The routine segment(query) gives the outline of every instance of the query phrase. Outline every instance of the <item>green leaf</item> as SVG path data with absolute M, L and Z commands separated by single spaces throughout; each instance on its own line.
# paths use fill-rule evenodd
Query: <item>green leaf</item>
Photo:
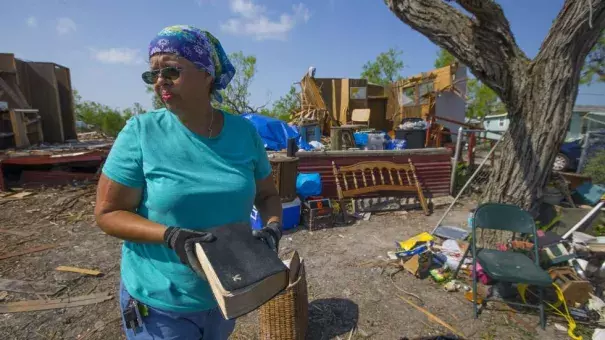
M 385 85 L 390 84 L 403 78 L 400 73 L 404 66 L 403 62 L 399 57 L 404 53 L 397 49 L 391 48 L 386 52 L 380 53 L 374 61 L 368 61 L 362 68 L 361 77 L 368 80 L 369 82 L 381 85 Z
M 456 60 L 457 59 L 446 50 L 442 48 L 438 51 L 437 55 L 437 59 L 435 61 L 434 66 L 435 68 L 439 68 L 447 66 L 453 64 Z
M 605 32 L 603 32 L 601 36 L 595 45 L 591 50 L 588 55 L 584 65 L 581 73 L 580 84 L 586 85 L 590 85 L 594 83 L 598 83 L 605 82 Z

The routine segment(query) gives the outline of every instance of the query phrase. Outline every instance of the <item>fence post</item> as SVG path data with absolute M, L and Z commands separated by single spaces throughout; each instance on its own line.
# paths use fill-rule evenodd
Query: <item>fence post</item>
M 456 182 L 456 178 L 457 166 L 459 158 L 461 153 L 461 149 L 464 130 L 461 126 L 458 131 L 458 132 L 455 151 L 453 160 L 452 161 L 452 167 L 450 185 L 450 195 L 454 195 L 455 188 Z
M 476 137 L 475 132 L 469 132 L 468 151 L 468 157 L 469 167 L 472 168 L 474 167 L 474 151 L 476 143 Z
M 491 149 L 486 158 L 484 158 L 477 168 L 463 186 L 447 209 L 434 228 L 431 232 L 432 236 L 441 224 L 454 205 L 456 204 L 459 198 L 477 175 L 488 160 L 491 156 L 491 155 L 495 150 L 498 145 L 504 138 L 503 136 L 495 143 L 494 148 Z
M 580 159 L 577 164 L 576 173 L 579 174 L 581 173 L 585 165 L 587 156 L 588 148 L 588 144 L 590 133 L 590 131 L 587 131 L 584 137 L 584 139 L 582 145 L 582 150 L 581 154 Z
M 490 160 L 490 164 L 492 168 L 494 167 L 495 159 L 495 154 L 494 152 L 491 156 Z M 490 140 L 490 149 L 492 149 L 493 148 L 495 144 L 493 140 Z

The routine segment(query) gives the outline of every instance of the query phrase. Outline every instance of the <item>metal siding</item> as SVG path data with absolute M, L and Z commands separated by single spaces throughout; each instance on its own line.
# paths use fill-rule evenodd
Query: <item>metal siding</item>
M 335 156 L 326 154 L 321 156 L 307 157 L 302 153 L 298 153 L 299 161 L 298 171 L 302 173 L 311 173 L 316 172 L 320 174 L 322 181 L 323 196 L 333 198 L 337 197 L 336 185 L 332 169 L 332 161 L 341 166 L 351 165 L 363 161 L 390 161 L 399 164 L 408 164 L 408 159 L 411 159 L 416 169 L 416 173 L 419 180 L 427 197 L 435 197 L 448 196 L 450 183 L 451 171 L 451 156 L 448 150 L 444 150 L 442 153 L 425 155 L 418 153 L 410 155 L 408 154 L 399 154 L 387 155 L 383 154 L 375 155 L 370 154 L 366 155 L 341 155 Z

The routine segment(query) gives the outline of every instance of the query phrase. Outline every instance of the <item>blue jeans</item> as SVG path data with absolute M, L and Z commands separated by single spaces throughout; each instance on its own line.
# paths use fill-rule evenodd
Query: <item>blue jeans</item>
M 136 335 L 133 330 L 126 328 L 123 316 L 122 317 L 122 322 L 127 340 L 147 340 L 156 339 L 187 340 L 227 340 L 234 329 L 235 325 L 235 320 L 225 320 L 218 308 L 201 312 L 183 313 L 165 311 L 147 306 L 148 310 L 148 315 L 142 317 L 143 321 L 143 325 L 137 329 Z M 120 308 L 122 315 L 129 302 L 132 298 L 121 282 L 120 287 Z

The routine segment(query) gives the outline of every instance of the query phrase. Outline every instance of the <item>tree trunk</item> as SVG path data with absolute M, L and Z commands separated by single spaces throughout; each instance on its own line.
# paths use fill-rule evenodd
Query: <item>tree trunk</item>
M 512 203 L 535 213 L 542 197 L 542 192 L 550 175 L 554 159 L 565 137 L 577 95 L 581 68 L 588 53 L 605 27 L 605 0 L 566 0 L 560 12 L 535 58 L 531 60 L 519 49 L 501 8 L 494 0 L 455 0 L 472 16 L 468 16 L 441 0 L 388 0 L 387 5 L 402 21 L 426 36 L 434 43 L 447 50 L 462 63 L 468 66 L 476 77 L 495 91 L 507 107 L 510 124 L 502 142 L 501 157 L 489 182 L 484 201 Z
M 570 66 L 554 68 L 553 62 L 546 62 L 534 66 L 530 75 L 526 76 L 524 81 L 518 82 L 514 91 L 519 93 L 520 105 L 506 103 L 508 107 L 518 107 L 517 112 L 509 112 L 509 127 L 501 143 L 501 156 L 494 170 L 483 199 L 490 202 L 503 202 L 515 204 L 535 213 L 542 197 L 542 192 L 552 171 L 553 162 L 564 139 L 571 117 L 578 90 L 579 69 L 574 69 Z

